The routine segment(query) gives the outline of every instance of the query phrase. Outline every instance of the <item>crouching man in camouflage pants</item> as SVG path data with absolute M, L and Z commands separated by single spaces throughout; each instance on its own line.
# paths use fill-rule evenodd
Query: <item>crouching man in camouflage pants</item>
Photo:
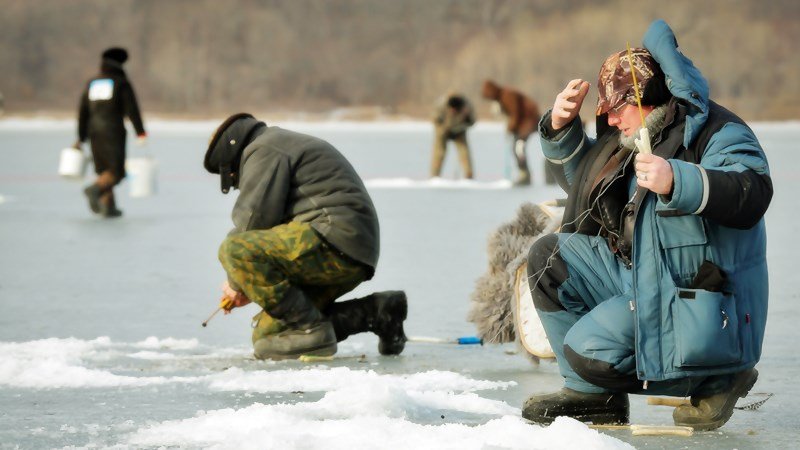
M 228 276 L 222 291 L 232 309 L 254 302 L 263 309 L 254 319 L 253 341 L 255 356 L 261 359 L 286 359 L 308 354 L 326 356 L 336 353 L 338 342 L 355 333 L 370 331 L 379 336 L 379 353 L 390 355 L 402 353 L 406 339 L 402 326 L 407 314 L 407 299 L 402 291 L 379 292 L 360 299 L 335 303 L 338 298 L 373 276 L 379 255 L 379 227 L 376 211 L 363 183 L 349 162 L 330 144 L 317 138 L 266 125 L 248 114 L 236 114 L 224 121 L 212 136 L 204 161 L 205 168 L 211 173 L 220 174 L 222 192 L 227 193 L 232 188 L 240 190 L 232 215 L 235 227 L 219 248 L 219 258 Z

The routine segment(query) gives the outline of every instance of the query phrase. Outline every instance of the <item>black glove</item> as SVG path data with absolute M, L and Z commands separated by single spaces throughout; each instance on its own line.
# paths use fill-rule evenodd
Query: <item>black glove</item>
M 690 286 L 691 289 L 700 289 L 712 292 L 721 292 L 725 284 L 727 276 L 718 266 L 707 260 L 705 260 L 700 267 Z

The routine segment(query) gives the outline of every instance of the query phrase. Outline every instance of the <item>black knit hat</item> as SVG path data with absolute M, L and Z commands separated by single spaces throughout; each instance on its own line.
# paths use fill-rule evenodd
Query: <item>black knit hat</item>
M 117 62 L 121 64 L 126 62 L 128 58 L 128 52 L 124 48 L 118 47 L 113 47 L 105 50 L 102 54 L 102 58 L 111 60 Z
M 209 143 L 204 159 L 204 167 L 208 172 L 221 175 L 221 189 L 223 193 L 228 193 L 231 187 L 239 185 L 236 179 L 243 150 L 250 142 L 256 130 L 266 126 L 264 122 L 259 121 L 250 114 L 246 113 L 238 113 L 227 118 L 216 130 Z

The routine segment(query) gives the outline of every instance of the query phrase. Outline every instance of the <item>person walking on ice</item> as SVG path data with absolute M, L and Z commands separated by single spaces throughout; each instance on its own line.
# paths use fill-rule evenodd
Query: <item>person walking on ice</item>
M 98 176 L 95 182 L 84 189 L 91 211 L 107 218 L 119 217 L 123 213 L 117 207 L 113 190 L 125 177 L 126 141 L 127 134 L 124 123 L 125 116 L 130 120 L 136 132 L 138 145 L 145 145 L 147 137 L 133 87 L 122 67 L 128 58 L 128 53 L 124 48 L 114 47 L 104 51 L 102 55 L 100 74 L 89 80 L 80 100 L 78 123 L 78 139 L 72 146 L 77 149 L 81 149 L 82 143 L 89 139 L 95 170 Z

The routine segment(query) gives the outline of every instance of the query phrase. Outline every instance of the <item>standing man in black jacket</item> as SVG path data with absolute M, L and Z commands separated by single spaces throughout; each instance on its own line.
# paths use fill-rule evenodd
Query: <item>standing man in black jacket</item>
M 129 55 L 124 48 L 113 47 L 103 52 L 100 71 L 98 75 L 89 80 L 80 101 L 78 125 L 78 139 L 73 147 L 80 149 L 83 142 L 89 139 L 96 173 L 98 177 L 95 182 L 84 190 L 92 211 L 106 217 L 119 217 L 123 212 L 116 207 L 113 189 L 125 176 L 126 132 L 123 119 L 127 116 L 133 125 L 138 137 L 137 143 L 143 146 L 146 142 L 146 134 L 133 88 L 122 67 Z
M 338 298 L 373 276 L 379 255 L 379 228 L 377 214 L 364 184 L 348 161 L 332 145 L 318 138 L 266 125 L 249 114 L 232 115 L 220 125 L 212 137 L 204 161 L 204 167 L 211 173 L 220 174 L 222 192 L 227 193 L 232 188 L 241 191 L 231 214 L 235 227 L 221 245 L 218 256 L 229 278 L 223 285 L 223 301 L 226 311 L 254 302 L 263 309 L 254 319 L 253 343 L 255 356 L 260 359 L 293 359 L 305 354 L 328 356 L 336 352 L 338 342 L 355 333 L 371 331 L 379 336 L 380 354 L 400 354 L 406 341 L 402 325 L 407 313 L 406 295 L 401 291 L 379 292 L 357 300 L 333 303 Z

